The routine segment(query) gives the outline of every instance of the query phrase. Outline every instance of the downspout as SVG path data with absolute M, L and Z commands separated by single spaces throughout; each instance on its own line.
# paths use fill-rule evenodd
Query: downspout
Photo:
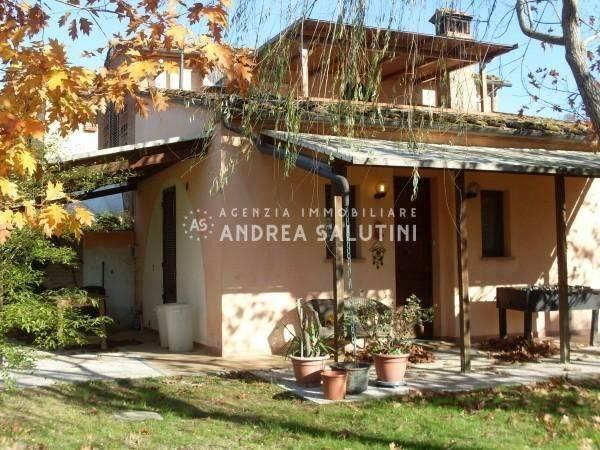
M 329 180 L 337 186 L 342 197 L 342 205 L 343 209 L 349 212 L 350 206 L 350 186 L 346 177 L 336 173 L 326 164 L 316 159 L 302 154 L 297 154 L 295 161 L 295 166 Z M 335 360 L 337 363 L 340 352 L 339 330 L 341 326 L 340 323 L 339 309 L 344 310 L 343 282 L 344 278 L 343 263 L 343 256 L 341 261 L 336 257 L 333 258 L 334 286 L 334 299 L 335 297 L 335 292 L 342 293 L 334 305 L 334 334 Z M 262 141 L 261 137 L 253 134 L 248 134 L 249 138 L 259 151 L 265 154 L 281 160 L 285 160 L 285 154 L 273 145 Z M 223 123 L 226 129 L 242 136 L 245 136 L 243 130 L 232 126 L 227 120 L 223 119 Z M 336 287 L 336 280 L 342 280 L 342 286 L 341 291 Z M 345 231 L 347 239 L 349 239 L 349 233 L 348 222 L 346 222 L 346 227 Z M 336 213 L 336 222 L 338 217 Z
M 295 160 L 296 167 L 318 175 L 331 181 L 338 187 L 341 193 L 344 209 L 349 209 L 350 205 L 350 186 L 347 178 L 334 172 L 330 166 L 318 160 L 299 153 Z M 271 144 L 263 142 L 260 136 L 250 135 L 249 137 L 254 145 L 260 152 L 281 160 L 285 160 L 285 155 L 275 146 Z M 223 119 L 222 121 L 226 129 L 244 137 L 243 129 L 232 126 L 227 120 Z
M 184 77 L 184 50 L 183 47 L 180 51 L 179 70 L 179 89 L 183 91 Z

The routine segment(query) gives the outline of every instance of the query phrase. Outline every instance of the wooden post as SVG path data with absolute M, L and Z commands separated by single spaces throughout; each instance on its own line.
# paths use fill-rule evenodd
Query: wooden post
M 450 77 L 448 71 L 446 67 L 446 61 L 442 58 L 438 64 L 440 68 L 437 73 L 434 83 L 435 83 L 437 107 L 446 108 L 452 108 L 452 103 L 450 83 Z
M 468 289 L 469 289 L 468 266 L 467 229 L 467 217 L 466 202 L 464 196 L 466 188 L 465 183 L 464 171 L 459 171 L 456 176 L 455 183 L 455 200 L 456 214 L 455 214 L 457 230 L 456 238 L 457 248 L 457 266 L 458 282 L 459 304 L 460 340 L 461 366 L 461 372 L 467 372 L 471 370 L 471 347 L 470 324 L 470 303 Z
M 335 361 L 338 362 L 340 357 L 344 358 L 343 352 L 344 344 L 343 334 L 344 290 L 344 264 L 343 241 L 342 237 L 344 230 L 342 210 L 343 206 L 342 195 L 334 195 L 332 204 L 334 209 L 333 215 L 334 223 L 333 231 L 334 241 L 333 275 L 334 295 L 334 335 Z M 332 186 L 334 190 L 337 187 Z
M 108 350 L 108 341 L 106 324 L 102 324 L 102 331 L 103 335 L 101 339 L 101 350 Z M 105 296 L 101 296 L 103 297 L 99 299 L 99 318 L 104 319 L 106 315 L 106 300 Z
M 506 338 L 507 336 L 507 312 L 506 308 L 500 308 L 498 309 L 499 315 L 499 337 L 502 338 Z
M 480 96 L 481 112 L 488 112 L 488 109 L 486 105 L 486 101 L 488 96 L 487 81 L 487 77 L 485 68 L 485 64 L 479 64 L 479 73 L 481 85 L 480 86 Z
M 305 98 L 309 98 L 309 74 L 308 63 L 309 51 L 308 46 L 304 43 L 304 39 L 301 39 L 300 45 L 301 77 L 301 96 Z
M 524 313 L 524 331 L 523 335 L 526 340 L 531 341 L 533 340 L 533 335 L 532 330 L 533 326 L 533 313 L 528 308 Z
M 556 219 L 557 255 L 558 277 L 559 307 L 560 350 L 560 355 L 561 363 L 568 363 L 570 360 L 570 341 L 569 318 L 568 289 L 567 245 L 567 215 L 566 206 L 565 183 L 564 175 L 559 174 L 555 176 L 555 211 Z
M 597 340 L 598 332 L 598 327 L 600 311 L 596 309 L 592 311 L 591 327 L 590 336 L 590 346 L 594 346 L 598 345 L 598 338 Z

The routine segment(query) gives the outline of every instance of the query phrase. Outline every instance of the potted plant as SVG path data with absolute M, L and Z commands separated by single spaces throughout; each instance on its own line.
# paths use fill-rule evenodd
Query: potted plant
M 326 362 L 329 358 L 332 350 L 326 343 L 324 339 L 320 336 L 318 323 L 315 318 L 304 314 L 302 303 L 302 299 L 297 300 L 297 307 L 299 323 L 299 328 L 298 333 L 292 333 L 293 337 L 287 347 L 287 356 L 291 359 L 295 377 L 297 383 L 306 386 L 319 386 L 321 381 L 321 372 L 324 370 Z
M 371 318 L 372 341 L 370 346 L 370 350 L 374 360 L 378 383 L 383 385 L 396 386 L 403 382 L 409 356 L 410 349 L 416 328 L 421 326 L 425 323 L 432 321 L 433 317 L 433 308 L 422 308 L 419 300 L 415 295 L 411 295 L 404 306 L 395 310 L 391 309 Z
M 359 394 L 367 390 L 369 378 L 369 371 L 371 364 L 367 361 L 359 361 L 357 350 L 357 337 L 361 328 L 360 314 L 362 310 L 373 301 L 362 297 L 354 297 L 346 301 L 346 310 L 344 316 L 345 328 L 346 333 L 350 338 L 353 347 L 352 358 L 353 359 L 333 364 L 332 367 L 337 370 L 346 372 L 347 377 L 346 384 L 346 394 Z
M 321 374 L 323 381 L 323 385 L 324 397 L 328 400 L 343 400 L 347 392 L 347 372 L 338 370 L 324 370 Z

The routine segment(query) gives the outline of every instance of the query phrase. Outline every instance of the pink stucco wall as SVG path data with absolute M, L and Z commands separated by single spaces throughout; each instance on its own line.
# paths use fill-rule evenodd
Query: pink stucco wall
M 216 236 L 210 235 L 199 243 L 183 237 L 178 262 L 178 289 L 188 293 L 186 301 L 198 302 L 199 342 L 224 355 L 244 353 L 268 353 L 278 350 L 288 335 L 285 324 L 293 321 L 293 308 L 298 297 L 332 297 L 332 262 L 325 258 L 324 244 L 309 238 L 307 242 L 220 242 Z M 162 188 L 176 183 L 186 206 L 212 216 L 217 231 L 225 224 L 302 224 L 312 230 L 324 219 L 301 217 L 303 208 L 324 207 L 324 180 L 298 169 L 285 176 L 283 163 L 261 154 L 222 128 L 217 127 L 212 146 L 204 160 L 181 163 L 150 178 L 141 184 L 137 192 L 136 231 L 138 302 L 144 305 L 145 324 L 153 326 L 151 307 L 161 289 L 161 271 L 151 265 L 160 263 L 160 254 L 151 243 L 161 242 L 160 227 L 152 226 Z M 508 197 L 508 230 L 510 242 L 510 258 L 481 259 L 480 198 L 469 200 L 468 212 L 470 291 L 472 302 L 472 333 L 475 338 L 497 335 L 499 329 L 494 299 L 496 285 L 556 282 L 553 177 L 481 173 L 468 173 L 467 182 L 477 182 L 481 188 L 503 190 Z M 435 336 L 450 338 L 458 337 L 455 263 L 454 198 L 451 172 L 421 170 L 420 175 L 431 179 L 433 291 L 436 308 Z M 569 262 L 570 282 L 600 287 L 599 255 L 596 250 L 600 228 L 597 218 L 600 206 L 600 184 L 583 179 L 568 179 L 567 188 L 570 215 L 569 230 Z M 384 240 L 386 250 L 383 268 L 378 269 L 371 263 L 370 241 L 359 244 L 359 258 L 351 263 L 355 293 L 362 289 L 393 304 L 395 300 L 394 243 Z M 373 196 L 377 182 L 385 182 L 392 192 L 393 176 L 410 176 L 410 169 L 350 167 L 347 174 L 351 184 L 357 185 L 357 207 L 362 208 L 392 208 L 393 194 L 377 200 Z M 290 218 L 218 217 L 219 212 L 243 207 L 287 210 Z M 539 314 L 534 329 L 541 334 L 557 331 L 557 314 Z M 573 313 L 572 329 L 587 333 L 591 313 L 586 311 Z M 509 313 L 509 333 L 522 332 L 522 318 L 519 313 Z M 186 209 L 178 209 L 178 222 L 184 227 Z M 218 180 L 227 181 L 220 190 Z M 143 288 L 150 283 L 153 289 Z

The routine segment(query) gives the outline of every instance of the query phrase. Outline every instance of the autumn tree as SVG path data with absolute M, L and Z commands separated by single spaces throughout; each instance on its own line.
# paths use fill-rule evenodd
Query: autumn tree
M 176 65 L 152 55 L 156 49 L 178 50 L 184 53 L 185 64 L 202 75 L 218 69 L 227 79 L 229 87 L 244 94 L 251 79 L 252 59 L 247 51 L 237 50 L 224 42 L 223 36 L 228 23 L 229 0 L 216 0 L 202 3 L 144 0 L 135 3 L 122 0 L 58 0 L 51 2 L 0 1 L 0 69 L 2 76 L 0 93 L 0 239 L 5 240 L 12 230 L 28 226 L 42 230 L 47 236 L 68 233 L 79 235 L 83 226 L 89 225 L 93 217 L 81 206 L 65 207 L 73 202 L 61 181 L 48 180 L 43 195 L 31 196 L 21 187 L 31 178 L 40 178 L 42 170 L 34 147 L 49 130 L 51 124 L 64 136 L 82 124 L 95 121 L 97 113 L 110 105 L 118 110 L 131 98 L 138 113 L 145 115 L 151 102 L 158 111 L 166 107 L 166 100 L 160 92 L 152 88 L 151 80 L 163 71 L 177 71 Z M 49 31 L 65 30 L 71 41 L 82 40 L 95 33 L 107 34 L 101 27 L 102 19 L 118 21 L 121 30 L 106 37 L 106 47 L 84 50 L 84 56 L 92 56 L 106 51 L 108 47 L 117 47 L 126 58 L 118 67 L 92 70 L 73 63 L 68 55 L 66 42 L 50 37 Z
M 51 130 L 65 136 L 83 124 L 96 121 L 96 115 L 110 106 L 117 111 L 132 100 L 138 114 L 145 115 L 151 105 L 157 110 L 166 109 L 167 103 L 162 93 L 152 87 L 152 80 L 162 72 L 177 71 L 178 67 L 155 56 L 157 49 L 177 50 L 182 53 L 186 64 L 203 76 L 217 70 L 226 77 L 228 87 L 244 95 L 251 80 L 253 65 L 250 53 L 232 47 L 224 42 L 223 36 L 228 23 L 229 0 L 217 0 L 201 3 L 142 0 L 136 3 L 119 0 L 55 0 L 50 2 L 0 1 L 0 211 L 0 379 L 10 368 L 21 367 L 31 361 L 29 353 L 7 339 L 8 334 L 17 330 L 28 334 L 37 347 L 53 348 L 81 342 L 81 332 L 99 334 L 101 321 L 82 315 L 78 309 L 65 307 L 85 293 L 75 290 L 42 290 L 43 267 L 47 262 L 75 263 L 72 249 L 41 237 L 68 235 L 67 239 L 79 238 L 84 227 L 92 223 L 93 215 L 72 197 L 69 192 L 93 189 L 98 181 L 106 180 L 105 174 L 81 174 L 77 168 L 66 170 L 46 158 L 47 136 Z M 125 60 L 115 68 L 104 67 L 95 71 L 73 63 L 68 54 L 68 41 L 86 40 L 94 32 L 105 38 L 106 46 L 84 50 L 84 56 L 98 55 L 116 47 Z M 119 21 L 121 31 L 108 36 L 102 28 L 103 19 Z M 66 41 L 50 37 L 62 29 L 68 37 Z

